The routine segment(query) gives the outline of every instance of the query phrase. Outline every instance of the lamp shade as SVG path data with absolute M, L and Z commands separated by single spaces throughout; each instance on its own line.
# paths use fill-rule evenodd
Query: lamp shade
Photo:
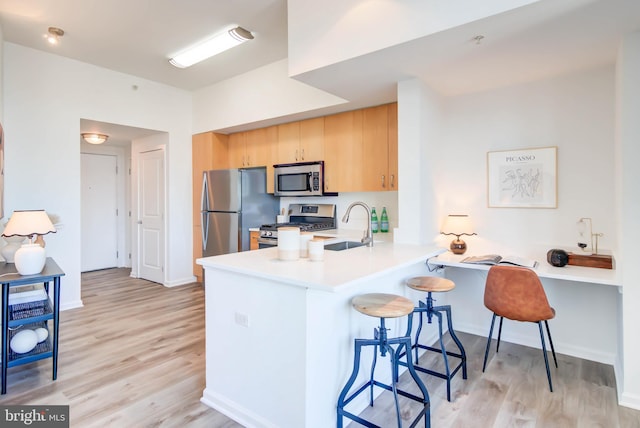
M 445 235 L 454 235 L 458 236 L 465 235 L 469 236 L 474 235 L 472 224 L 470 219 L 468 215 L 459 215 L 448 215 L 445 220 L 443 224 L 441 229 L 441 233 Z
M 34 236 L 39 235 L 43 235 L 57 231 L 44 210 L 25 210 L 23 211 L 14 211 L 9 220 L 2 235 L 4 237 L 18 236 L 21 237 L 29 237 L 32 242 Z M 14 260 L 17 271 L 22 275 L 31 275 L 40 273 L 45 265 L 46 259 L 46 253 L 44 248 L 38 244 L 30 242 L 21 246 L 15 253 Z
M 34 235 L 43 235 L 56 232 L 55 228 L 48 216 L 44 210 L 15 210 L 11 216 L 2 234 L 3 237 L 18 236 L 33 238 Z

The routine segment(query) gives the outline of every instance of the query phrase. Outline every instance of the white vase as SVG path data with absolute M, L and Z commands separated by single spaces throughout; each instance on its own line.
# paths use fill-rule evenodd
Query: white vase
M 14 263 L 14 259 L 15 253 L 20 247 L 25 238 L 20 236 L 12 236 L 10 237 L 3 237 L 7 244 L 0 250 L 0 253 L 4 259 L 8 263 Z
M 22 275 L 32 275 L 40 273 L 44 266 L 46 259 L 46 254 L 45 249 L 38 244 L 24 244 L 16 251 L 14 259 L 15 259 L 15 265 L 18 272 Z

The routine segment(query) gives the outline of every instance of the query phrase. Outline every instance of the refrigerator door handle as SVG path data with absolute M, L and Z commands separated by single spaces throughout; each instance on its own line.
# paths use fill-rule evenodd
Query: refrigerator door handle
M 202 245 L 203 251 L 206 250 L 207 246 L 208 237 L 209 221 L 208 216 L 209 212 L 203 211 L 202 214 L 202 228 L 201 226 L 202 234 Z
M 201 211 L 209 211 L 208 188 L 208 180 L 207 173 L 206 170 L 203 174 L 202 192 L 201 195 Z
M 209 204 L 208 197 L 208 175 L 206 171 L 203 174 L 203 178 L 201 200 L 201 219 L 202 223 L 201 227 L 202 239 L 202 246 L 203 250 L 206 250 L 207 246 L 209 224 L 208 219 Z

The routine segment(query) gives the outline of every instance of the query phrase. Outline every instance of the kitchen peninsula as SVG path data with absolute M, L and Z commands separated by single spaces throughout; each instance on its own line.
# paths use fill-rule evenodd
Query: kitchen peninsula
M 303 258 L 297 261 L 279 261 L 277 248 L 273 248 L 198 259 L 205 270 L 206 330 L 206 387 L 201 401 L 247 426 L 266 427 L 320 427 L 335 426 L 337 395 L 351 373 L 353 361 L 353 339 L 357 337 L 371 338 L 378 319 L 364 316 L 351 308 L 351 297 L 362 293 L 379 292 L 400 294 L 415 300 L 420 297 L 403 285 L 404 280 L 412 276 L 429 275 L 425 260 L 445 251 L 437 247 L 386 243 L 377 243 L 371 248 L 365 246 L 341 251 L 325 251 L 323 262 L 313 262 Z M 406 326 L 406 319 L 394 319 L 387 324 L 390 335 L 402 335 Z M 378 364 L 383 375 L 389 370 L 386 364 Z M 370 361 L 371 353 L 363 353 L 363 361 Z M 353 408 L 367 404 L 354 402 Z

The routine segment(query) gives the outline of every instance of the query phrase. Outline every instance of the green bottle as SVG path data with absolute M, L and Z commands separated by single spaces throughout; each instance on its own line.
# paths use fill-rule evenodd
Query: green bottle
M 372 207 L 371 214 L 371 229 L 372 233 L 377 233 L 379 228 L 377 213 L 376 212 L 375 207 Z
M 383 207 L 383 210 L 381 215 L 380 232 L 385 233 L 389 231 L 389 223 L 387 214 L 386 209 L 386 207 Z

